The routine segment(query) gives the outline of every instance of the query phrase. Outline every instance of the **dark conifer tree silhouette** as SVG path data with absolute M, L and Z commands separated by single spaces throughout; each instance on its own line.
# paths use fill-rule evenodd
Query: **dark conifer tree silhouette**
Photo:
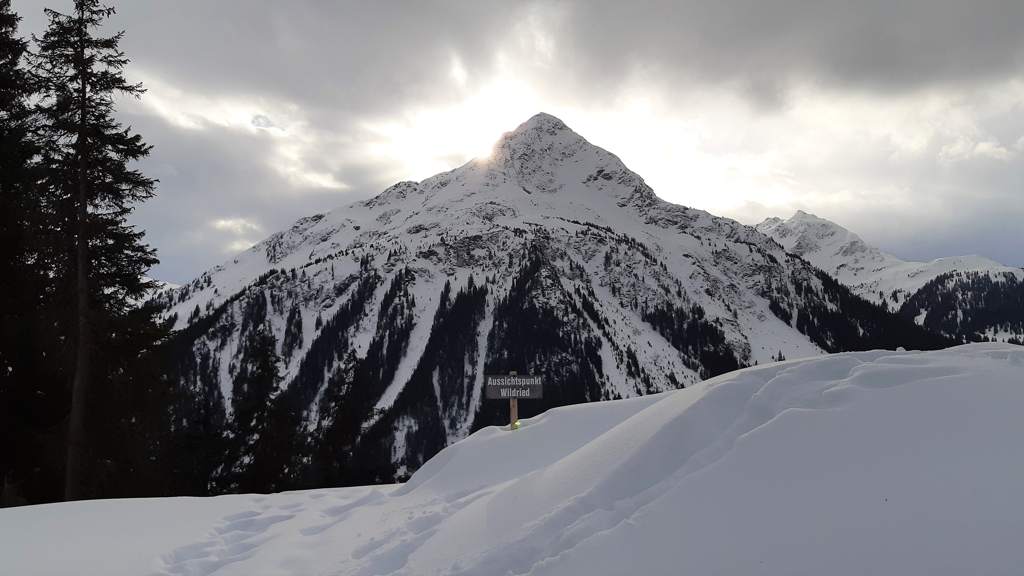
M 118 47 L 124 32 L 105 37 L 98 35 L 98 29 L 115 11 L 98 0 L 76 0 L 70 15 L 47 9 L 48 28 L 38 41 L 32 69 L 39 83 L 42 157 L 47 195 L 56 232 L 49 258 L 59 286 L 67 286 L 66 303 L 74 318 L 71 322 L 72 378 L 65 478 L 65 499 L 76 499 L 87 495 L 87 466 L 96 456 L 89 452 L 86 417 L 97 379 L 107 382 L 125 369 L 123 363 L 138 354 L 157 334 L 154 311 L 140 310 L 136 304 L 155 286 L 143 274 L 157 261 L 153 250 L 143 242 L 143 233 L 126 222 L 135 204 L 153 196 L 155 182 L 130 165 L 149 154 L 150 146 L 115 119 L 115 95 L 140 96 L 144 88 L 126 81 L 123 72 L 128 60 Z
M 39 462 L 33 459 L 39 452 L 40 430 L 50 426 L 54 407 L 48 398 L 35 393 L 45 365 L 41 343 L 44 339 L 41 328 L 45 325 L 40 288 L 44 280 L 42 270 L 35 265 L 37 251 L 34 237 L 40 206 L 35 186 L 37 149 L 33 136 L 35 118 L 29 102 L 33 94 L 30 78 L 23 64 L 28 42 L 16 35 L 20 18 L 11 8 L 11 0 L 0 0 L 0 506 L 24 501 L 23 487 L 44 484 L 29 476 L 31 470 L 40 468 Z

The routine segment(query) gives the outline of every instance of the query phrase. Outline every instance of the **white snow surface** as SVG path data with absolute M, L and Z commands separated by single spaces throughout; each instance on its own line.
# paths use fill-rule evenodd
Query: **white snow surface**
M 836 575 L 891 574 L 911 575 L 1020 574 L 1024 561 L 1024 497 L 1024 417 L 1024 347 L 1002 344 L 976 344 L 932 352 L 863 351 L 753 367 L 718 377 L 683 390 L 639 398 L 558 408 L 527 421 L 519 431 L 490 427 L 444 449 L 402 486 L 331 489 L 279 494 L 84 502 L 0 510 L 0 573 L 23 575 L 103 574 L 244 575 L 414 575 L 825 574 Z
M 927 283 L 940 275 L 951 272 L 1014 273 L 1020 279 L 1024 279 L 1024 270 L 1006 266 L 982 256 L 974 255 L 947 257 L 925 262 L 905 261 L 866 243 L 856 234 L 834 222 L 803 211 L 798 211 L 787 220 L 769 218 L 756 226 L 757 230 L 775 239 L 783 248 L 801 257 L 829 274 L 861 296 L 880 303 L 879 291 L 892 301 L 895 292 L 895 305 L 900 305 Z

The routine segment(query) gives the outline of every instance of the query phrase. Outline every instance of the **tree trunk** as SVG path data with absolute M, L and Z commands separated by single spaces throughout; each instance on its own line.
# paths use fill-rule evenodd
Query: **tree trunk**
M 73 377 L 70 414 L 67 441 L 68 447 L 65 480 L 65 500 L 82 499 L 85 495 L 83 486 L 86 445 L 86 432 L 85 425 L 86 403 L 90 380 L 92 337 L 89 322 L 89 290 L 88 209 L 86 149 L 87 95 L 85 51 L 83 44 L 79 54 L 79 116 L 78 137 L 76 145 L 78 157 L 76 219 L 77 230 L 75 251 L 76 257 L 76 279 L 75 283 L 77 318 L 77 335 L 75 368 Z

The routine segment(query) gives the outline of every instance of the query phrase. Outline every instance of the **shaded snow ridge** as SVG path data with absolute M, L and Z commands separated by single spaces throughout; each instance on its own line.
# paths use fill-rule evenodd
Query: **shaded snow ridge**
M 1017 574 L 1024 562 L 1020 536 L 1024 531 L 1024 459 L 1021 455 L 1024 347 L 1002 344 L 975 344 L 933 352 L 858 352 L 765 365 L 723 375 L 684 390 L 626 400 L 559 408 L 528 420 L 515 433 L 490 426 L 441 451 L 403 485 L 210 498 L 86 502 L 0 511 L 0 556 L 11 574 L 203 575 L 302 574 L 357 575 L 602 575 L 751 574 L 910 575 Z
M 679 388 L 742 366 L 839 351 L 875 348 L 935 348 L 949 342 L 862 300 L 755 229 L 702 211 L 665 202 L 615 155 L 593 145 L 553 116 L 540 113 L 499 139 L 491 155 L 418 182 L 400 182 L 373 198 L 301 220 L 160 299 L 180 330 L 174 372 L 167 377 L 188 395 L 174 421 L 195 422 L 215 448 L 196 471 L 197 482 L 224 491 L 273 491 L 323 485 L 387 482 L 406 477 L 442 448 L 470 432 L 506 419 L 506 407 L 482 401 L 483 374 L 515 371 L 545 375 L 544 400 L 522 403 L 524 418 L 561 405 L 646 395 Z

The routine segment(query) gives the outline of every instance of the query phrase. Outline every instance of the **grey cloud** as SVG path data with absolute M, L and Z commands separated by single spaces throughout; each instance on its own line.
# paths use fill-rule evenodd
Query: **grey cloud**
M 457 51 L 472 65 L 477 55 L 488 60 L 508 21 L 514 20 L 515 9 L 503 3 L 449 3 L 435 8 L 423 3 L 361 2 L 281 2 L 274 0 L 191 0 L 170 2 L 120 2 L 116 23 L 130 31 L 123 45 L 137 63 L 161 77 L 216 93 L 258 93 L 301 103 L 305 107 L 330 114 L 376 112 L 413 99 L 444 96 L 435 81 L 449 61 L 452 51 Z
M 875 238 L 877 242 L 914 258 L 925 260 L 945 256 L 964 254 L 980 254 L 1009 265 L 1024 266 L 1024 236 L 1021 232 L 1024 215 L 1024 156 L 1019 154 L 1007 160 L 977 157 L 962 161 L 955 168 L 936 166 L 932 173 L 920 175 L 921 193 L 915 199 L 917 207 L 900 214 L 893 214 L 884 219 L 866 213 L 854 219 L 850 226 L 858 225 L 865 230 L 865 236 Z
M 276 126 L 271 119 L 265 115 L 261 114 L 257 114 L 251 118 L 251 124 L 256 127 L 261 128 L 271 128 Z
M 806 81 L 864 90 L 904 90 L 997 77 L 1021 69 L 1024 41 L 1019 29 L 1024 21 L 1024 3 L 1013 0 L 958 1 L 954 0 L 828 0 L 809 2 L 802 0 L 708 2 L 697 0 L 628 3 L 612 1 L 576 3 L 561 45 L 573 51 L 575 64 L 593 76 L 604 74 L 610 81 L 622 70 L 642 63 L 673 79 L 734 83 L 754 95 L 776 96 L 790 82 Z
M 110 29 L 127 29 L 123 47 L 133 61 L 131 67 L 191 95 L 267 99 L 298 107 L 315 141 L 304 160 L 307 169 L 326 173 L 348 186 L 343 191 L 312 188 L 289 180 L 270 167 L 275 150 L 265 137 L 229 129 L 187 130 L 152 115 L 125 115 L 156 149 L 144 167 L 162 180 L 158 197 L 141 208 L 135 220 L 147 230 L 163 261 L 155 276 L 179 282 L 224 259 L 222 248 L 232 237 L 208 226 L 215 219 L 246 218 L 269 232 L 286 226 L 295 218 L 373 194 L 389 183 L 392 167 L 363 155 L 359 125 L 368 118 L 390 117 L 409 107 L 457 102 L 448 73 L 452 57 L 457 57 L 470 78 L 487 77 L 499 64 L 496 55 L 530 41 L 523 29 L 532 27 L 552 49 L 530 68 L 530 81 L 543 84 L 548 93 L 583 106 L 614 106 L 616 94 L 639 88 L 671 95 L 713 86 L 737 91 L 768 114 L 785 105 L 791 87 L 803 85 L 886 96 L 936 88 L 956 88 L 1024 74 L 1024 3 L 1017 0 L 826 0 L 621 2 L 613 0 L 565 2 L 349 2 L 249 0 L 121 0 Z M 1009 222 L 1023 216 L 1020 156 L 1010 162 L 962 164 L 954 171 L 934 164 L 934 159 L 896 164 L 876 150 L 851 151 L 841 166 L 819 166 L 823 180 L 835 169 L 857 172 L 862 181 L 883 185 L 886 179 L 907 184 L 916 203 L 964 205 L 962 225 L 931 236 L 943 220 L 933 211 L 920 214 L 921 226 L 900 226 L 914 233 L 885 232 L 878 208 L 830 216 L 906 257 L 931 257 L 975 250 L 1011 263 L 1023 263 L 1024 241 Z M 1024 113 L 977 121 L 1004 146 L 1013 147 L 1024 134 Z M 71 0 L 13 0 L 28 32 L 42 30 L 42 5 L 67 10 Z M 283 119 L 262 111 L 248 121 L 255 126 L 274 130 Z M 987 204 L 973 201 L 984 190 Z
M 179 84 L 200 86 L 207 91 L 271 94 L 334 114 L 376 112 L 409 102 L 445 97 L 446 84 L 437 82 L 452 54 L 457 54 L 469 72 L 491 68 L 495 51 L 505 45 L 520 24 L 534 23 L 546 31 L 557 50 L 550 69 L 552 78 L 571 79 L 580 85 L 616 88 L 638 70 L 646 70 L 682 89 L 687 81 L 729 82 L 759 98 L 777 99 L 790 82 L 804 80 L 869 90 L 901 90 L 994 77 L 1021 69 L 1024 59 L 1024 4 L 1016 0 L 821 0 L 764 0 L 631 2 L 611 0 L 567 2 L 335 2 L 251 0 L 185 0 L 167 2 L 149 1 L 120 2 L 114 25 L 130 30 L 123 46 L 139 65 Z M 30 27 L 39 28 L 41 0 L 14 0 Z M 68 0 L 53 1 L 47 5 L 69 5 Z
M 853 199 L 838 204 L 826 193 L 811 192 L 796 201 L 795 208 L 802 208 L 837 222 L 859 234 L 867 241 L 904 259 L 925 261 L 945 256 L 979 254 L 1011 266 L 1024 266 L 1024 236 L 1021 232 L 1021 223 L 1024 219 L 1024 152 L 1016 150 L 1004 160 L 980 154 L 948 161 L 941 160 L 937 143 L 932 143 L 929 152 L 911 161 L 892 162 L 882 149 L 852 151 L 846 161 L 821 167 L 821 172 L 811 175 L 812 180 L 827 181 L 826 171 L 847 175 L 865 191 L 884 190 L 892 183 L 902 183 L 909 188 L 901 194 L 856 193 Z M 747 223 L 755 223 L 769 216 L 789 217 L 752 202 L 729 215 Z
M 154 152 L 140 167 L 150 175 L 160 179 L 157 196 L 139 207 L 132 219 L 133 223 L 145 230 L 150 244 L 158 248 L 161 262 L 152 272 L 154 277 L 178 283 L 189 280 L 203 270 L 227 260 L 230 243 L 243 240 L 258 241 L 270 233 L 288 226 L 298 218 L 333 208 L 352 200 L 348 194 L 322 189 L 297 189 L 266 163 L 270 143 L 256 135 L 241 132 L 189 131 L 169 126 L 158 118 L 150 116 L 127 116 L 126 120 L 154 146 Z M 345 174 L 355 190 L 365 190 L 364 196 L 377 187 L 368 173 L 356 166 Z M 214 226 L 217 220 L 237 220 L 255 225 L 259 228 Z

